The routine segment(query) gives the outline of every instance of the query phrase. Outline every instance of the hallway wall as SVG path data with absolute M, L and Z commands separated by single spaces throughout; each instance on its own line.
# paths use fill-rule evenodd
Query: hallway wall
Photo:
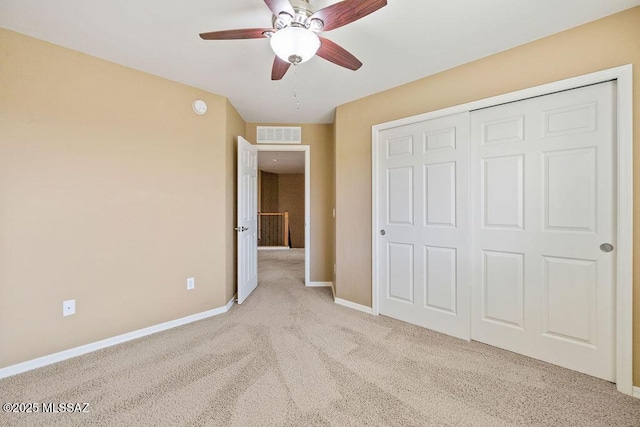
M 291 248 L 305 248 L 305 232 L 304 228 L 305 208 L 304 191 L 305 187 L 304 178 L 304 174 L 280 174 L 278 177 L 278 206 L 279 212 L 289 211 L 289 223 L 291 242 Z

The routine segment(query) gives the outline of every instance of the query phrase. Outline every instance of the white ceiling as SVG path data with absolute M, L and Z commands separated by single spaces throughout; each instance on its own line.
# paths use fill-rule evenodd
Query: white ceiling
M 344 27 L 322 34 L 351 52 L 365 64 L 359 71 L 350 71 L 316 57 L 297 67 L 292 67 L 282 81 L 270 81 L 273 56 L 268 39 L 220 41 L 204 41 L 199 38 L 198 33 L 219 30 L 271 26 L 271 13 L 262 0 L 82 0 L 0 0 L 0 26 L 172 80 L 226 96 L 247 122 L 294 123 L 331 123 L 335 106 L 454 67 L 640 4 L 639 0 L 388 0 L 389 4 L 377 12 Z M 317 9 L 333 4 L 337 0 L 316 0 L 311 2 Z M 293 90 L 299 85 L 300 109 L 296 108 Z
M 288 151 L 282 152 L 262 151 L 258 151 L 258 169 L 266 172 L 278 174 L 303 174 L 305 171 L 305 153 L 302 151 Z

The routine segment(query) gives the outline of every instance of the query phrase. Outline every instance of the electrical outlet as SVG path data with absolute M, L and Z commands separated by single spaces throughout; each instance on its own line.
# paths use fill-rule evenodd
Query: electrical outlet
M 187 290 L 191 290 L 195 288 L 195 278 L 192 277 L 187 279 Z
M 66 300 L 68 301 L 63 301 L 63 316 L 75 315 L 75 300 Z

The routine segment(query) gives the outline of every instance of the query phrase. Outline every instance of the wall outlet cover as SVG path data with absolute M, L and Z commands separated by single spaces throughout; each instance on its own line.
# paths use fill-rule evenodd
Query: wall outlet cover
M 75 314 L 75 300 L 65 300 L 67 301 L 63 301 L 63 316 L 67 316 Z
M 187 290 L 191 290 L 195 288 L 195 278 L 192 277 L 187 279 Z

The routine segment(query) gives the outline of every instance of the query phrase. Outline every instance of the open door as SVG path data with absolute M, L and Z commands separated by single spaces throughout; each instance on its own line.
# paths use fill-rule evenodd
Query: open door
M 237 170 L 237 225 L 236 230 L 238 234 L 237 247 L 238 304 L 242 304 L 244 301 L 257 286 L 257 149 L 243 138 L 238 136 L 237 157 L 238 161 Z

